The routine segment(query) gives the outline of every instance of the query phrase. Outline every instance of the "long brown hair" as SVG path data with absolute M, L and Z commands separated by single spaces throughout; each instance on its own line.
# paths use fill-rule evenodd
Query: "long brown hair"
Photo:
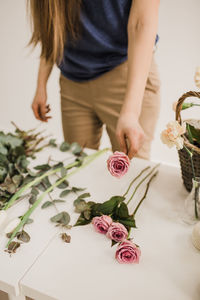
M 51 63 L 60 62 L 62 58 L 63 54 L 64 46 L 70 36 L 74 42 L 79 37 L 80 31 L 80 16 L 81 0 L 27 0 L 27 7 L 30 12 L 33 33 L 29 43 L 29 45 L 31 44 L 35 47 L 38 43 L 41 44 L 41 57 L 46 59 L 46 61 Z

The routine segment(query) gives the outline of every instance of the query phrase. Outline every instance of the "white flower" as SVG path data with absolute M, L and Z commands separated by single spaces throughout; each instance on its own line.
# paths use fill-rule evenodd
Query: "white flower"
M 167 124 L 167 129 L 163 130 L 161 134 L 161 139 L 164 144 L 165 144 L 170 148 L 174 146 L 176 146 L 177 150 L 179 150 L 183 148 L 183 144 L 184 140 L 183 137 L 180 136 L 185 133 L 186 129 L 186 125 L 184 122 L 183 125 L 181 125 L 177 122 L 179 121 L 172 121 Z
M 200 67 L 197 67 L 196 70 L 194 78 L 195 83 L 198 88 L 200 88 Z
M 6 226 L 4 230 L 5 235 L 6 234 L 11 232 L 17 227 L 20 222 L 20 219 L 18 218 L 14 218 L 16 219 L 11 220 Z
M 5 210 L 1 210 L 0 213 L 0 228 L 3 226 L 6 220 L 7 216 L 7 214 Z

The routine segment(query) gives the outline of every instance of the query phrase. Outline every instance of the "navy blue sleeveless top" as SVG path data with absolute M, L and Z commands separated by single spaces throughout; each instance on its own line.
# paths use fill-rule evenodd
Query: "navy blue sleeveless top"
M 128 44 L 127 29 L 127 24 L 132 0 L 83 0 L 80 19 L 81 21 L 81 35 L 75 45 L 69 39 L 64 49 L 64 54 L 63 59 L 59 67 L 63 75 L 71 80 L 80 82 L 93 79 L 110 70 L 127 59 L 127 48 Z

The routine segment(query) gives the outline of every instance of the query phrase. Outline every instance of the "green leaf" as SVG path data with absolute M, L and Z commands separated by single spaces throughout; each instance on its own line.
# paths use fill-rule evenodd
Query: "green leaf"
M 64 225 L 68 225 L 70 221 L 70 216 L 67 212 L 63 211 L 64 212 L 59 213 L 51 218 L 50 220 L 53 222 L 58 223 Z
M 82 151 L 82 147 L 76 142 L 75 142 L 71 144 L 70 149 L 74 155 L 79 155 Z
M 57 186 L 57 188 L 62 189 L 64 189 L 68 187 L 69 185 L 68 181 L 64 180 L 66 181 L 64 181 Z M 60 180 L 59 178 L 56 182 Z
M 123 219 L 125 219 L 129 217 L 129 214 L 127 204 L 125 202 L 121 202 L 119 206 L 116 210 L 115 214 L 116 218 Z
M 28 218 L 25 223 L 26 224 L 28 225 L 29 224 L 33 223 L 35 221 L 33 219 L 29 218 Z
M 18 232 L 16 236 L 18 240 L 19 240 L 26 243 L 30 241 L 30 237 L 28 233 L 23 230 L 20 232 Z
M 119 196 L 113 196 L 107 201 L 101 204 L 97 204 L 93 206 L 92 211 L 93 215 L 97 215 L 101 214 L 110 215 L 114 213 L 120 202 L 124 201 L 125 199 L 125 197 Z
M 34 204 L 37 199 L 37 196 L 33 194 L 32 194 L 29 199 L 29 202 L 32 206 Z
M 14 175 L 12 178 L 13 183 L 18 187 L 22 181 L 23 178 L 22 175 Z
M 119 221 L 119 222 L 123 224 L 123 225 L 127 227 L 131 227 L 136 228 L 136 224 L 134 218 L 129 217 L 131 218 L 124 220 L 121 219 L 117 221 Z
M 70 144 L 68 142 L 64 141 L 60 146 L 60 151 L 65 152 L 69 150 L 70 148 Z
M 86 218 L 82 215 L 84 214 L 81 214 L 78 219 L 74 226 L 81 226 L 89 224 L 91 221 L 91 220 L 84 219 Z
M 86 190 L 86 188 L 84 188 L 72 187 L 72 192 L 77 192 Z
M 66 201 L 61 199 L 60 199 L 56 199 L 51 202 L 56 203 L 64 203 Z
M 118 243 L 119 242 L 117 242 L 113 240 L 111 240 L 111 247 L 112 247 Z
M 44 192 L 46 189 L 43 183 L 41 182 L 35 185 L 34 186 L 41 191 Z
M 34 186 L 31 190 L 31 194 L 35 195 L 36 197 L 39 193 L 39 192 Z
M 0 166 L 0 182 L 3 182 L 6 176 L 7 172 L 6 168 L 2 166 Z
M 61 177 L 64 177 L 67 173 L 67 172 L 66 168 L 62 167 L 60 171 L 61 175 Z
M 87 198 L 91 196 L 90 193 L 84 193 L 80 195 L 77 197 L 81 199 L 83 198 Z
M 44 164 L 36 166 L 33 168 L 36 170 L 47 171 L 51 169 L 51 167 L 47 164 Z
M 47 208 L 48 207 L 53 205 L 53 203 L 51 201 L 47 201 L 44 203 L 43 204 L 41 207 L 43 209 Z
M 44 184 L 45 188 L 46 189 L 50 187 L 51 185 L 51 184 L 49 180 L 48 176 L 42 179 L 42 183 Z
M 7 155 L 8 153 L 8 152 L 7 148 L 0 143 L 0 153 L 3 155 Z
M 54 170 L 58 168 L 61 168 L 65 165 L 61 162 L 58 163 L 52 166 L 53 171 Z
M 55 143 L 56 141 L 56 139 L 50 139 L 49 142 L 49 146 L 53 147 L 57 147 L 57 144 Z
M 69 189 L 65 189 L 67 190 L 62 191 L 59 196 L 60 197 L 62 197 L 60 198 L 67 196 L 70 192 L 71 194 L 71 190 Z
M 200 143 L 200 129 L 196 129 L 195 127 L 190 124 L 187 123 L 187 130 L 190 143 L 193 143 L 193 145 L 195 140 L 199 145 Z
M 75 208 L 75 212 L 80 213 L 87 209 L 88 207 L 86 202 L 84 201 L 86 200 L 80 199 L 79 198 L 74 201 L 74 205 L 76 209 Z

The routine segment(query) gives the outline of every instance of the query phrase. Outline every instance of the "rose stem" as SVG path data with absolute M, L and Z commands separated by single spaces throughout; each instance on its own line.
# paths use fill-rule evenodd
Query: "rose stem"
M 16 200 L 18 199 L 21 194 L 29 188 L 31 187 L 42 180 L 42 179 L 55 173 L 59 171 L 60 171 L 61 168 L 59 167 L 53 170 L 48 171 L 39 177 L 35 178 L 34 180 L 28 183 L 20 189 L 14 194 L 4 207 L 3 210 L 7 210 L 15 201 Z M 99 151 L 95 153 L 85 157 L 83 161 L 86 160 L 86 161 L 90 159 L 90 158 L 92 159 L 100 154 L 105 152 L 109 150 L 110 149 L 106 148 L 104 149 Z M 65 166 L 63 167 L 66 169 L 70 169 L 76 166 L 81 162 L 77 161 L 72 163 Z
M 69 177 L 73 175 L 83 168 L 88 165 L 93 161 L 99 156 L 108 150 L 110 149 L 106 148 L 104 149 L 99 151 L 85 158 L 86 162 L 82 164 L 82 165 L 78 167 L 70 173 L 63 177 L 52 185 L 44 192 L 41 195 L 28 210 L 24 215 L 21 220 L 21 221 L 15 229 L 12 234 L 6 246 L 6 248 L 7 248 L 14 238 L 19 230 L 24 225 L 26 221 L 32 213 L 37 207 L 41 202 L 45 196 L 47 194 L 53 190 L 54 188 L 60 184 Z
M 123 197 L 125 197 L 128 193 L 132 185 L 144 172 L 150 168 L 150 166 L 147 167 L 140 172 L 131 182 L 129 185 L 128 189 L 127 190 L 124 194 Z
M 160 164 L 157 164 L 144 178 L 140 181 L 134 190 L 134 191 L 127 203 L 127 205 L 128 205 L 134 196 L 137 190 L 140 186 L 146 179 L 147 178 L 154 172 L 157 167 L 159 167 Z
M 132 215 L 135 216 L 136 213 L 142 203 L 146 197 L 150 186 L 150 184 L 153 179 L 154 178 L 155 178 L 158 173 L 158 170 L 157 172 L 153 174 L 147 183 L 145 192 L 143 196 L 139 202 Z

